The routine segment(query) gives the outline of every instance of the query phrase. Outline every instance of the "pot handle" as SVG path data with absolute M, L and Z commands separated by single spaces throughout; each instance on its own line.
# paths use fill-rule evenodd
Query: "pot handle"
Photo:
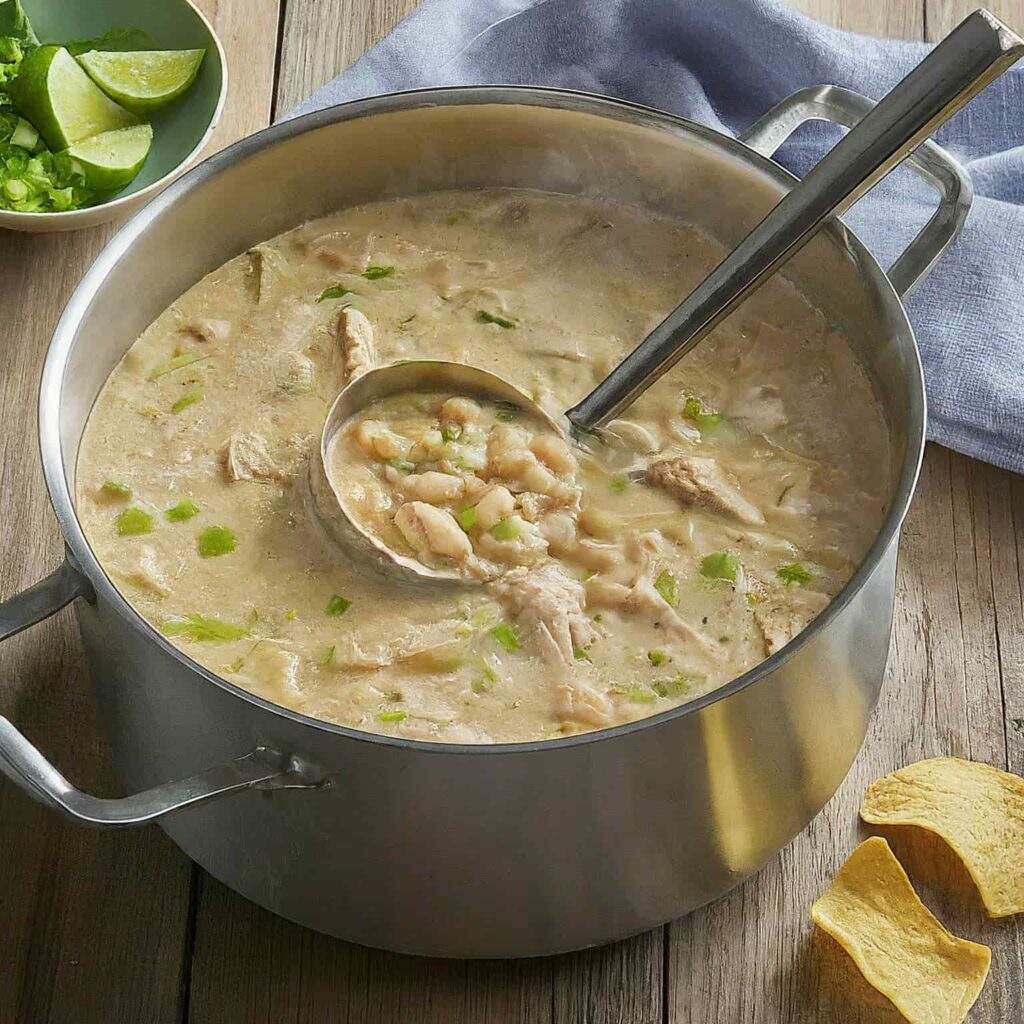
M 931 140 L 927 140 L 905 159 L 905 164 L 938 190 L 940 198 L 939 205 L 933 215 L 886 273 L 898 295 L 904 299 L 921 283 L 960 233 L 973 200 L 973 187 L 968 173 L 947 151 Z M 824 120 L 851 128 L 875 106 L 875 101 L 853 91 L 835 86 L 821 86 L 799 90 L 771 109 L 740 135 L 740 140 L 763 156 L 770 157 L 799 126 L 810 120 Z
M 126 797 L 110 799 L 96 797 L 76 789 L 8 719 L 0 716 L 0 771 L 29 795 L 80 824 L 104 827 L 124 827 L 148 823 L 183 808 L 240 790 L 254 788 L 319 788 L 323 783 L 320 773 L 296 759 L 262 745 L 242 757 L 213 767 L 188 778 L 166 783 Z M 80 596 L 91 600 L 93 588 L 68 558 L 61 567 L 40 582 L 0 604 L 0 641 L 47 618 Z

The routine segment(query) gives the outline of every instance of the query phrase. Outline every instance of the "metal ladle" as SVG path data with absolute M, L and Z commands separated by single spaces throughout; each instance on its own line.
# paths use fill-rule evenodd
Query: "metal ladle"
M 396 394 L 420 390 L 481 397 L 512 403 L 576 441 L 596 433 L 631 404 L 808 241 L 830 216 L 844 211 L 884 177 L 935 130 L 1024 54 L 1024 42 L 988 11 L 979 10 L 970 15 L 872 109 L 776 206 L 665 320 L 591 392 L 563 415 L 568 425 L 559 424 L 517 388 L 489 372 L 462 364 L 436 360 L 399 363 L 371 370 L 347 385 L 338 395 L 326 419 L 317 456 L 311 460 L 311 485 L 317 512 L 335 538 L 357 555 L 367 556 L 378 569 L 405 579 L 469 582 L 463 574 L 431 567 L 394 551 L 362 529 L 350 515 L 327 473 L 328 446 L 339 429 L 371 402 Z

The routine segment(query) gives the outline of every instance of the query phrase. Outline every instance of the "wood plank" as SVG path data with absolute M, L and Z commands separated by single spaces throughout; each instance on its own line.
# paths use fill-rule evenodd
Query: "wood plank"
M 0 932 L 0 1020 L 63 1024 L 68 1021 L 178 1021 L 182 1012 L 191 866 L 157 829 L 106 833 L 70 826 L 0 780 L 0 839 L 4 868 L 0 875 L 0 907 L 6 925 Z M 39 368 L 53 326 L 75 284 L 114 228 L 106 227 L 74 234 L 28 235 L 0 232 L 0 303 L 8 326 L 0 352 L 0 415 L 5 426 L 0 442 L 0 521 L 10 525 L 0 575 L 0 594 L 8 595 L 34 582 L 58 563 L 62 548 L 38 465 L 35 412 Z M 118 791 L 96 718 L 76 630 L 69 611 L 0 646 L 0 710 L 23 728 L 73 781 L 99 793 Z M 231 71 L 231 97 L 213 146 L 221 145 L 267 122 L 277 28 L 277 0 L 208 0 L 203 6 L 223 36 Z
M 984 7 L 1003 20 L 1015 31 L 1019 33 L 1024 32 L 1024 0 L 986 0 L 983 4 L 970 0 L 924 0 L 925 6 L 926 38 L 932 41 L 938 41 L 970 13 L 979 7 Z
M 812 17 L 841 29 L 875 36 L 906 39 L 921 39 L 923 35 L 923 8 L 921 0 L 840 0 L 789 0 L 793 6 Z

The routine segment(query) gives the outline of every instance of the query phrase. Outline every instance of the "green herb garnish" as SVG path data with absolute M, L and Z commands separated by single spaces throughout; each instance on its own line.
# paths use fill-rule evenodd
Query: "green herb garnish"
M 336 645 L 329 645 L 321 656 L 318 661 L 319 666 L 324 667 L 328 666 L 333 661 L 336 649 Z
M 402 474 L 410 474 L 415 468 L 415 464 L 401 457 L 396 457 L 388 460 L 388 465 Z
M 454 442 L 459 440 L 463 433 L 463 429 L 461 425 L 450 423 L 442 427 L 442 439 L 446 442 Z
M 490 629 L 489 633 L 507 652 L 511 653 L 515 651 L 519 648 L 519 632 L 517 627 L 508 623 L 499 623 Z
M 484 310 L 478 310 L 476 316 L 476 320 L 482 323 L 495 325 L 505 329 L 513 329 L 518 327 L 518 321 L 513 319 L 490 313 Z
M 702 435 L 717 426 L 724 418 L 722 414 L 717 412 L 706 410 L 700 399 L 691 396 L 684 402 L 683 417 L 697 427 Z
M 725 552 L 715 552 L 702 559 L 700 571 L 701 575 L 710 580 L 719 580 L 735 582 L 740 564 L 738 559 L 735 555 Z
M 100 489 L 103 496 L 115 500 L 127 500 L 131 498 L 132 492 L 128 486 L 122 483 L 113 481 L 105 481 Z
M 665 652 L 660 650 L 651 650 L 647 652 L 647 657 L 651 665 L 655 667 L 659 667 L 667 663 L 670 659 L 669 655 Z
M 185 499 L 181 501 L 165 510 L 165 518 L 171 522 L 182 522 L 190 519 L 199 514 L 200 508 L 190 499 Z
M 198 391 L 192 391 L 181 396 L 171 405 L 171 413 L 178 414 L 189 407 L 202 401 L 204 397 L 203 393 Z
M 391 276 L 395 273 L 395 266 L 369 265 L 361 276 L 370 281 L 376 281 Z
M 654 581 L 654 588 L 667 604 L 673 608 L 678 605 L 678 590 L 676 577 L 668 570 L 663 570 Z
M 221 556 L 233 552 L 236 548 L 236 538 L 234 532 L 229 527 L 213 526 L 203 529 L 198 538 L 198 551 L 203 558 Z
M 212 358 L 211 355 L 194 352 L 190 353 L 180 353 L 156 365 L 151 372 L 148 379 L 154 380 L 164 375 L 201 361 Z
M 183 619 L 169 619 L 162 624 L 161 631 L 168 637 L 183 637 L 199 641 L 231 641 L 247 637 L 251 634 L 247 628 L 223 621 L 217 618 L 212 618 L 192 613 Z
M 408 717 L 407 712 L 400 710 L 382 711 L 376 715 L 377 720 L 383 723 L 399 723 L 403 721 Z
M 295 608 L 291 608 L 286 611 L 285 616 L 285 621 L 293 621 L 297 618 L 298 614 L 297 610 Z
M 338 594 L 332 594 L 325 609 L 325 615 L 332 617 L 339 617 L 345 614 L 351 606 L 352 602 Z
M 797 585 L 803 585 L 811 581 L 813 575 L 808 568 L 801 563 L 796 562 L 785 564 L 779 566 L 776 571 L 776 575 L 786 586 Z
M 352 294 L 352 290 L 341 284 L 337 284 L 328 287 L 323 290 L 316 301 L 317 303 L 330 299 L 335 299 L 344 297 L 345 295 Z
M 579 648 L 574 648 L 573 653 L 574 659 L 578 661 L 591 661 L 590 655 L 590 651 L 592 644 L 588 644 Z
M 137 506 L 126 508 L 117 518 L 116 525 L 118 534 L 122 536 L 134 536 L 149 533 L 154 529 L 155 524 L 153 516 L 148 512 Z
M 609 480 L 609 490 L 616 495 L 624 493 L 627 489 L 630 483 L 629 478 L 624 474 L 618 473 L 611 476 Z
M 467 532 L 473 528 L 476 523 L 477 513 L 476 506 L 467 506 L 459 511 L 458 516 L 458 522 L 462 529 Z

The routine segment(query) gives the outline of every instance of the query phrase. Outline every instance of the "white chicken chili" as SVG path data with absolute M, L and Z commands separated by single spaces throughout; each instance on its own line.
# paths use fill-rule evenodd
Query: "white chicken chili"
M 328 409 L 343 385 L 373 366 L 423 357 L 474 364 L 511 382 L 556 417 L 602 379 L 722 257 L 723 248 L 685 226 L 635 208 L 586 199 L 507 190 L 432 194 L 356 207 L 298 228 L 235 258 L 192 287 L 153 323 L 114 369 L 91 414 L 79 455 L 76 504 L 89 541 L 111 578 L 143 616 L 193 658 L 238 685 L 298 712 L 366 730 L 450 742 L 509 742 L 555 737 L 641 718 L 690 700 L 734 678 L 788 642 L 826 606 L 862 560 L 884 517 L 891 482 L 886 424 L 868 379 L 845 340 L 784 279 L 773 279 L 609 427 L 605 450 L 582 454 L 520 410 L 462 395 L 428 392 L 383 399 L 344 426 L 329 448 L 328 471 L 356 521 L 404 554 L 465 571 L 467 586 L 410 586 L 365 570 L 328 537 L 311 511 L 304 481 Z

